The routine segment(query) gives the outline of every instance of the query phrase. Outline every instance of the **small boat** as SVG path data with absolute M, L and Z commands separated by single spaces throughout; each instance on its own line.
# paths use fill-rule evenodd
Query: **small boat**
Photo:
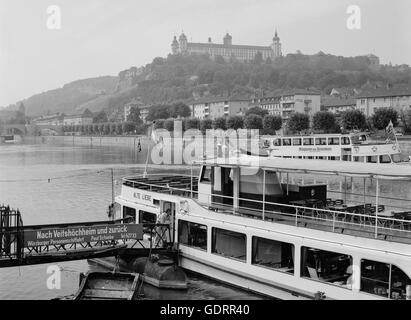
M 81 282 L 79 289 L 75 295 L 73 300 L 133 300 L 137 295 L 137 290 L 141 281 L 139 274 L 129 273 L 98 272 L 88 272 Z

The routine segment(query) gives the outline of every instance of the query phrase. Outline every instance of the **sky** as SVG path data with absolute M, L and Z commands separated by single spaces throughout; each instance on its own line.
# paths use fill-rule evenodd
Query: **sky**
M 151 62 L 155 56 L 167 56 L 173 37 L 184 31 L 190 41 L 205 43 L 210 36 L 214 43 L 221 43 L 226 31 L 233 36 L 233 44 L 270 45 L 276 28 L 282 44 L 283 54 L 294 53 L 298 50 L 305 54 L 313 54 L 321 51 L 337 55 L 352 56 L 374 53 L 379 56 L 382 64 L 411 64 L 411 0 L 192 0 L 0 0 L 0 106 L 5 106 L 27 98 L 34 94 L 61 87 L 66 83 L 81 79 L 107 75 L 117 75 L 120 71 L 133 66 L 141 66 Z M 350 15 L 346 9 L 351 5 L 356 5 L 361 10 L 361 29 L 350 30 L 346 24 Z M 47 24 L 53 16 L 46 11 L 52 4 L 59 7 L 61 15 L 61 29 L 49 29 Z

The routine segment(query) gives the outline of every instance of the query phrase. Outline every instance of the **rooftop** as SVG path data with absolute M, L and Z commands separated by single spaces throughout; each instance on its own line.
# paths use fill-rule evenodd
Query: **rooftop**
M 340 98 L 326 97 L 322 97 L 321 104 L 322 106 L 327 107 L 332 107 L 349 106 L 356 105 L 356 100 L 351 98 L 346 99 Z
M 411 87 L 407 86 L 398 86 L 394 87 L 387 87 L 381 88 L 367 89 L 363 91 L 359 94 L 358 93 L 357 98 L 365 98 L 382 97 L 403 96 L 411 96 Z

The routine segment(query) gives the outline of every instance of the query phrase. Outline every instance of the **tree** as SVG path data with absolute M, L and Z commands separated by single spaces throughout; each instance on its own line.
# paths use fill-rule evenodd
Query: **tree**
M 190 107 L 183 103 L 179 102 L 180 103 L 176 103 L 169 107 L 169 111 L 170 117 L 175 118 L 182 117 L 180 118 L 185 118 L 191 116 L 191 111 Z
M 257 106 L 256 106 L 247 110 L 245 114 L 247 116 L 251 114 L 253 114 L 261 116 L 262 118 L 267 115 L 268 115 L 268 111 Z
M 282 119 L 280 116 L 270 115 L 266 115 L 263 119 L 263 128 L 265 132 L 265 134 L 274 135 L 276 134 L 276 131 L 280 130 L 282 127 Z
M 136 125 L 137 127 L 136 123 L 128 121 L 129 122 L 124 122 L 123 125 L 123 132 L 126 133 L 130 133 L 135 131 L 136 129 Z
M 166 119 L 170 117 L 170 107 L 167 105 L 158 105 L 156 106 L 152 106 L 149 110 L 146 120 L 148 121 L 152 121 L 160 119 Z
M 335 133 L 337 130 L 338 132 L 337 127 L 335 115 L 333 113 L 325 111 L 322 111 L 315 113 L 313 119 L 313 129 L 316 130 L 322 131 L 325 133 Z
M 263 127 L 263 118 L 259 115 L 254 114 L 250 114 L 245 117 L 244 124 L 247 129 L 262 129 Z
M 348 110 L 342 114 L 341 122 L 343 127 L 347 130 L 363 130 L 367 128 L 367 124 L 365 115 L 359 110 Z
M 170 132 L 172 132 L 174 129 L 174 119 L 172 118 L 170 118 L 164 121 L 164 129 L 165 129 Z
M 374 128 L 381 130 L 386 128 L 390 122 L 391 120 L 394 126 L 394 127 L 398 125 L 398 115 L 397 111 L 392 108 L 377 108 L 371 118 Z
M 122 123 L 117 123 L 116 125 L 116 129 L 115 131 L 116 135 L 122 135 L 123 133 L 123 128 Z
M 227 119 L 226 124 L 228 129 L 233 129 L 235 130 L 243 128 L 244 124 L 244 122 L 243 117 L 239 116 L 232 116 Z
M 130 108 L 130 111 L 127 117 L 127 122 L 132 122 L 136 124 L 142 123 L 142 121 L 140 117 L 140 111 L 138 107 L 134 107 Z
M 405 133 L 407 133 L 411 132 L 411 110 L 401 110 L 400 112 L 400 116 L 401 122 L 404 128 Z
M 226 118 L 222 117 L 220 117 L 213 120 L 212 125 L 213 129 L 219 129 L 226 130 Z
M 110 133 L 111 124 L 110 123 L 106 123 L 105 125 L 104 123 L 104 134 L 109 135 L 107 134 L 111 134 Z
M 155 121 L 154 124 L 154 129 L 162 129 L 164 128 L 164 124 L 165 120 L 163 119 L 159 119 Z
M 200 129 L 200 120 L 196 118 L 186 118 L 184 122 L 184 126 L 185 130 L 194 129 Z
M 200 129 L 204 135 L 206 132 L 206 130 L 208 130 L 212 129 L 213 125 L 213 121 L 210 119 L 203 119 L 202 121 L 201 119 L 200 125 Z
M 292 132 L 300 132 L 306 130 L 308 130 L 310 126 L 310 120 L 309 115 L 302 113 L 293 113 L 287 122 L 287 129 L 291 131 Z
M 99 112 L 95 117 L 94 115 L 93 122 L 94 123 L 103 123 L 108 122 L 108 118 L 106 112 L 104 111 Z

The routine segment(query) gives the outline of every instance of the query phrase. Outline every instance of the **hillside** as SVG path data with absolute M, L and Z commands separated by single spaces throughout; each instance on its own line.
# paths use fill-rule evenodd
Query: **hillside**
M 134 67 L 121 71 L 117 77 L 104 77 L 81 80 L 70 83 L 59 89 L 53 90 L 33 96 L 24 101 L 27 115 L 32 116 L 58 112 L 71 113 L 80 112 L 87 108 L 94 112 L 104 109 L 110 113 L 120 112 L 125 104 L 138 97 L 146 104 L 161 104 L 179 101 L 186 102 L 194 98 L 205 96 L 236 96 L 249 97 L 257 93 L 268 94 L 280 89 L 299 88 L 310 88 L 319 90 L 328 95 L 333 88 L 353 88 L 360 89 L 368 86 L 392 84 L 411 84 L 411 70 L 410 66 L 373 65 L 367 57 L 344 57 L 331 55 L 320 52 L 314 55 L 289 54 L 274 61 L 264 61 L 257 55 L 253 62 L 243 63 L 234 60 L 225 62 L 220 56 L 213 60 L 205 55 L 188 56 L 170 55 L 166 58 L 157 57 L 151 63 L 139 68 Z
M 83 103 L 109 96 L 117 89 L 118 79 L 117 77 L 104 76 L 106 77 L 100 77 L 75 81 L 65 85 L 61 88 L 52 90 L 35 95 L 23 101 L 28 116 L 35 116 L 44 115 L 48 113 L 52 114 L 58 112 L 69 114 L 80 112 L 84 110 L 81 106 Z

